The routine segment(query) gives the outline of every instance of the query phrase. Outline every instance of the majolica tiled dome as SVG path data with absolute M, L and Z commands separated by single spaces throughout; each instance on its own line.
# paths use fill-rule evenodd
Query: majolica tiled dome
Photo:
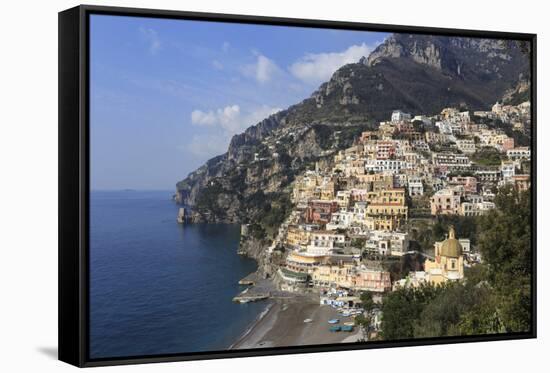
M 442 256 L 458 258 L 462 255 L 462 247 L 457 238 L 456 240 L 454 227 L 451 226 L 449 232 L 449 237 L 441 244 L 441 248 L 440 255 Z

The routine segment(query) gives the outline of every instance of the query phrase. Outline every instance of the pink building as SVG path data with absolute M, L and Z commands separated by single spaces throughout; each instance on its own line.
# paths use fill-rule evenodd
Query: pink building
M 376 158 L 379 159 L 389 159 L 395 156 L 396 149 L 395 147 L 395 143 L 392 141 L 377 141 L 376 148 Z
M 457 187 L 452 188 L 446 188 L 439 191 L 435 193 L 430 202 L 432 215 L 455 215 L 459 213 L 460 207 L 460 201 L 462 193 L 461 188 Z
M 350 198 L 352 202 L 363 202 L 367 201 L 368 193 L 367 189 L 357 189 L 355 188 L 350 190 Z
M 473 193 L 473 194 L 477 193 L 477 180 L 475 177 L 471 176 L 455 176 L 451 178 L 450 183 L 452 185 L 462 185 L 464 188 L 464 192 L 469 193 Z
M 306 210 L 306 214 L 305 218 L 307 223 L 313 223 L 324 224 L 328 223 L 331 219 L 332 213 L 338 211 L 339 207 L 337 201 L 314 200 L 309 202 Z
M 391 290 L 391 282 L 390 273 L 386 271 L 371 270 L 363 268 L 358 270 L 355 276 L 355 280 L 354 287 L 359 289 L 366 290 L 374 292 L 383 292 Z
M 513 149 L 514 149 L 514 139 L 510 137 L 508 137 L 502 141 L 502 151 L 506 152 L 507 151 Z

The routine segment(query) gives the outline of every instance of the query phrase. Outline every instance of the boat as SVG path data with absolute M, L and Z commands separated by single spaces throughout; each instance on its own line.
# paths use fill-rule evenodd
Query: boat
M 341 327 L 341 331 L 348 332 L 352 332 L 353 330 L 353 326 L 352 326 L 345 325 Z
M 353 326 L 356 324 L 353 322 L 347 322 L 343 324 L 346 326 Z
M 341 329 L 341 327 L 339 326 L 331 326 L 329 329 L 330 332 L 339 332 Z
M 306 319 L 302 322 L 307 323 L 311 323 L 313 320 L 309 318 Z
M 330 324 L 335 324 L 339 323 L 339 319 L 332 319 L 327 322 Z

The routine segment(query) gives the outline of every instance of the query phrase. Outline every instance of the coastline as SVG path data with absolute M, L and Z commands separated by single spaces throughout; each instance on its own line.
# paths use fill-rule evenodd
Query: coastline
M 338 314 L 332 307 L 315 302 L 315 297 L 310 295 L 297 295 L 291 298 L 274 299 L 260 315 L 234 343 L 227 348 L 231 350 L 310 345 L 340 343 L 352 343 L 357 342 L 363 338 L 362 332 L 356 326 L 352 332 L 330 332 L 328 320 L 337 317 L 340 321 L 338 325 L 354 320 L 350 317 L 344 317 Z M 304 319 L 312 319 L 310 323 L 305 323 Z

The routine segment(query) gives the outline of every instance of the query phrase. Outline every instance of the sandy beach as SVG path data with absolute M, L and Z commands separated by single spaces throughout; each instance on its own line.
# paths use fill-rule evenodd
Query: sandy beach
M 273 300 L 267 311 L 232 345 L 229 349 L 243 349 L 290 346 L 355 342 L 363 338 L 362 333 L 358 328 L 354 328 L 353 332 L 330 332 L 328 320 L 335 318 L 340 320 L 339 326 L 354 320 L 350 317 L 344 317 L 338 314 L 336 310 L 329 306 L 319 304 L 318 297 L 299 296 L 291 298 Z M 304 323 L 304 319 L 312 319 L 311 323 Z

